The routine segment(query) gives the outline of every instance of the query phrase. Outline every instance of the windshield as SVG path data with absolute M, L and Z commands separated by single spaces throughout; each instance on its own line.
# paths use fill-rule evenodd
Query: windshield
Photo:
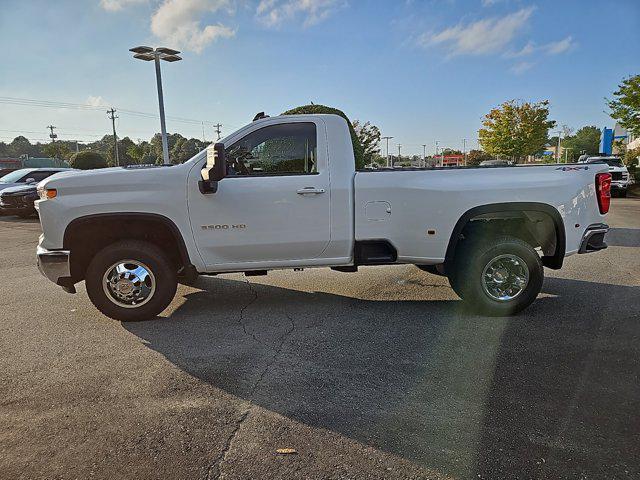
M 623 164 L 620 158 L 590 158 L 587 163 L 606 163 L 610 166 L 613 167 L 623 167 Z
M 17 170 L 9 173 L 1 177 L 0 178 L 0 183 L 16 183 L 25 175 L 30 171 L 26 169 L 20 169 L 22 170 Z

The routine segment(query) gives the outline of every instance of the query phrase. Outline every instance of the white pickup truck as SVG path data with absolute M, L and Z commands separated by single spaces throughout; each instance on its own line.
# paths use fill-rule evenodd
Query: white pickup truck
M 506 167 L 355 170 L 353 147 L 347 122 L 337 115 L 294 115 L 258 119 L 180 165 L 142 168 L 116 168 L 57 175 L 40 183 L 38 207 L 43 233 L 36 251 L 41 272 L 68 292 L 75 293 L 74 285 L 84 279 L 90 299 L 103 314 L 122 321 L 154 318 L 170 304 L 179 281 L 190 282 L 199 274 L 214 275 L 230 271 L 262 276 L 272 269 L 327 267 L 343 272 L 354 272 L 362 265 L 414 264 L 428 272 L 446 275 L 456 293 L 474 310 L 489 315 L 511 315 L 529 305 L 542 289 L 543 267 L 560 269 L 566 256 L 606 249 L 604 238 L 608 228 L 604 221 L 609 207 L 611 177 L 605 164 Z

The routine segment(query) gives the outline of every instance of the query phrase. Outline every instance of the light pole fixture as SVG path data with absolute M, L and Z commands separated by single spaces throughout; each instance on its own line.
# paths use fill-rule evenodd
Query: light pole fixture
M 179 55 L 179 51 L 164 47 L 153 48 L 146 46 L 139 46 L 130 49 L 134 54 L 134 58 L 146 61 L 155 61 L 155 66 L 160 116 L 163 154 L 163 165 L 170 165 L 170 161 L 168 151 L 168 145 L 166 128 L 164 106 L 160 64 L 160 60 L 171 62 L 175 62 L 182 59 Z

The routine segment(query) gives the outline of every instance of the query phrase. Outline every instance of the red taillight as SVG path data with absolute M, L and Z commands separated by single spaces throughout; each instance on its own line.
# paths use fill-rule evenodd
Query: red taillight
M 596 176 L 596 187 L 597 199 L 600 213 L 605 214 L 609 211 L 611 196 L 611 185 L 612 177 L 610 173 L 597 173 Z

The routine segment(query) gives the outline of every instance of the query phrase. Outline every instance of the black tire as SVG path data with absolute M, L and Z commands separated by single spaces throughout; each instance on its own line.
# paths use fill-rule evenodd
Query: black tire
M 170 303 L 175 295 L 177 287 L 177 275 L 175 267 L 161 249 L 155 245 L 147 242 L 135 240 L 127 240 L 114 243 L 104 248 L 93 257 L 86 271 L 85 280 L 88 296 L 97 309 L 105 315 L 113 319 L 121 321 L 136 321 L 152 319 L 162 312 Z M 134 260 L 143 264 L 149 269 L 155 279 L 155 288 L 146 303 L 128 308 L 116 304 L 106 292 L 103 286 L 103 277 L 114 264 L 123 260 Z
M 17 215 L 19 218 L 26 219 L 31 217 L 37 212 L 33 211 L 31 212 L 23 212 L 17 213 Z
M 626 198 L 627 196 L 627 190 L 625 189 L 619 191 L 618 196 L 621 198 Z
M 454 290 L 465 302 L 470 309 L 478 313 L 493 316 L 505 316 L 514 315 L 528 306 L 534 301 L 541 290 L 544 277 L 544 270 L 540 257 L 533 247 L 520 239 L 508 236 L 503 236 L 478 243 L 471 241 L 469 245 L 465 245 L 464 251 L 454 263 L 454 272 L 450 277 L 450 282 Z M 528 274 L 528 282 L 523 290 L 511 300 L 497 300 L 491 297 L 484 288 L 482 278 L 484 269 L 494 260 L 502 255 L 510 255 L 522 260 Z

